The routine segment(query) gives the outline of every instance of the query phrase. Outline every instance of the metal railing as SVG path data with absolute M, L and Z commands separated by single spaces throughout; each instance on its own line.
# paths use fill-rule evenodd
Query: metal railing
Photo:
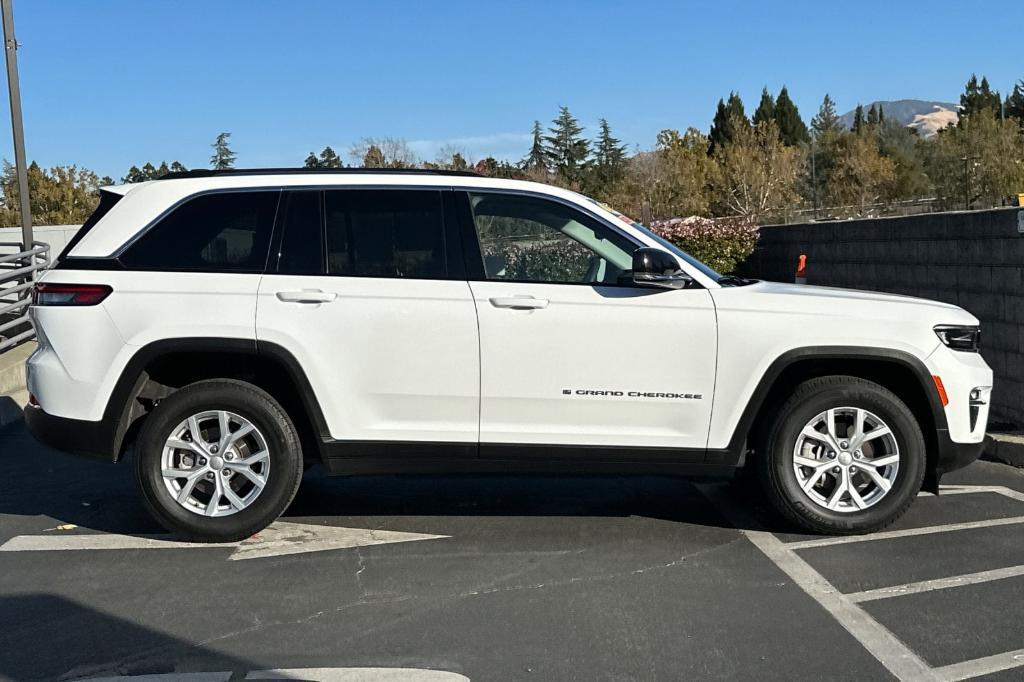
M 22 242 L 0 243 L 0 353 L 34 337 L 35 333 L 28 315 L 28 308 L 31 303 L 32 289 L 36 279 L 36 273 L 47 268 L 49 264 L 49 245 L 39 242 L 33 242 L 31 249 L 25 251 Z

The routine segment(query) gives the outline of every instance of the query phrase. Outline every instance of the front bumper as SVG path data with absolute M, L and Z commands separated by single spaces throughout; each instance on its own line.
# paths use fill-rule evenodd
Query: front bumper
M 985 448 L 984 440 L 974 443 L 959 443 L 952 441 L 947 430 L 941 429 L 937 432 L 938 448 L 936 463 L 936 474 L 938 478 L 947 473 L 963 468 L 979 459 Z
M 47 446 L 64 452 L 106 459 L 111 461 L 115 460 L 114 444 L 115 438 L 114 430 L 101 421 L 97 422 L 60 417 L 48 414 L 38 406 L 30 405 L 24 409 L 25 422 L 31 434 L 39 441 Z

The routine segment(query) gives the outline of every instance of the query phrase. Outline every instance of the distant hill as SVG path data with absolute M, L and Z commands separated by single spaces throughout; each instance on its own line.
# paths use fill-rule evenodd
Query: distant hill
M 931 137 L 939 129 L 951 122 L 956 123 L 958 105 L 948 102 L 930 101 L 906 99 L 894 101 L 877 101 L 864 104 L 865 115 L 872 105 L 881 106 L 886 118 L 895 120 L 904 125 L 916 128 L 922 137 Z M 852 126 L 855 110 L 851 110 L 839 118 L 844 126 L 848 128 Z

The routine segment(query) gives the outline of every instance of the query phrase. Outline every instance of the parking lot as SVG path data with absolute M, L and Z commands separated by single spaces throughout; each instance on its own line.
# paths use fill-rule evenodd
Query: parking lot
M 924 495 L 892 530 L 869 537 L 825 538 L 792 534 L 742 485 L 663 478 L 449 477 L 328 479 L 314 468 L 282 523 L 256 538 L 229 546 L 194 546 L 167 540 L 149 519 L 137 498 L 129 466 L 83 460 L 43 449 L 17 424 L 0 431 L 0 678 L 53 679 L 156 675 L 156 679 L 415 679 L 419 680 L 574 679 L 1021 679 L 1024 662 L 1024 472 L 984 461 L 947 478 L 942 496 Z

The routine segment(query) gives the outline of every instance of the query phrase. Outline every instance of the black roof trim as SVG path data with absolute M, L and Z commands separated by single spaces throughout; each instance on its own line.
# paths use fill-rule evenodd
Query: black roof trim
M 255 168 L 216 170 L 208 169 L 201 169 L 167 173 L 159 180 L 218 177 L 225 176 L 269 175 L 314 175 L 318 174 L 385 175 L 397 174 L 402 175 L 432 175 L 470 177 L 483 177 L 477 173 L 470 171 L 438 170 L 427 169 L 339 168 L 312 168 L 293 167 L 289 168 Z

